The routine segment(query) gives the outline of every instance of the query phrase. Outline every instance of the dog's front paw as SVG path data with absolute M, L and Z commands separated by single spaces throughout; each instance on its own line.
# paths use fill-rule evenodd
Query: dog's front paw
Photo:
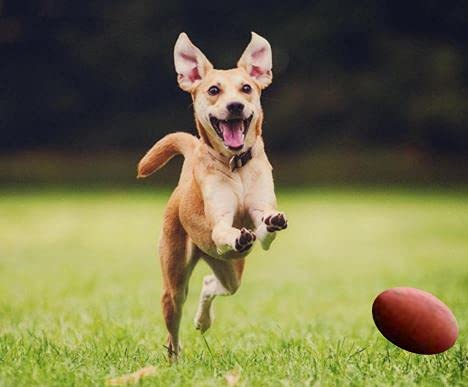
M 288 224 L 285 214 L 279 212 L 279 213 L 274 214 L 268 216 L 263 219 L 262 219 L 266 226 L 268 232 L 273 232 L 282 230 L 287 228 Z
M 236 238 L 235 243 L 235 250 L 238 252 L 244 252 L 250 249 L 253 245 L 256 239 L 256 236 L 254 232 L 248 229 L 244 228 L 243 227 L 240 231 L 240 235 Z
M 262 219 L 262 222 L 256 230 L 256 233 L 262 246 L 263 250 L 268 250 L 272 242 L 276 236 L 276 232 L 287 228 L 288 224 L 286 217 L 282 212 L 276 212 L 265 215 Z

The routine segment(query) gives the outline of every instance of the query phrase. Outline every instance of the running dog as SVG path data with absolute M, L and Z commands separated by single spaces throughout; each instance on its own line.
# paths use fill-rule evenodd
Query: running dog
M 287 227 L 286 216 L 277 210 L 271 166 L 266 155 L 262 138 L 263 114 L 260 101 L 261 91 L 272 83 L 272 54 L 269 42 L 255 33 L 234 69 L 216 70 L 202 52 L 193 44 L 185 33 L 181 33 L 174 47 L 175 70 L 180 88 L 191 94 L 199 137 L 180 132 L 169 134 L 157 142 L 138 163 L 138 178 L 146 177 L 161 168 L 174 156 L 180 154 L 185 158 L 178 184 L 170 198 L 165 211 L 159 248 L 163 280 L 162 310 L 169 335 L 167 346 L 170 357 L 176 357 L 180 350 L 178 331 L 182 314 L 182 308 L 187 295 L 189 279 L 197 262 L 203 258 L 215 274 L 204 277 L 198 309 L 194 320 L 196 328 L 203 333 L 211 326 L 214 317 L 212 304 L 215 297 L 234 294 L 240 285 L 246 257 L 257 239 L 265 251 L 269 248 L 277 233 Z

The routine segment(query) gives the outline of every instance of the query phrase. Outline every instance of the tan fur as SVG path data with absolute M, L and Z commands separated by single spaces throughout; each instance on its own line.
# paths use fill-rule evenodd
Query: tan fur
M 231 70 L 215 70 L 201 52 L 193 45 L 185 34 L 181 34 L 175 48 L 175 61 L 180 87 L 191 93 L 194 103 L 195 119 L 200 138 L 184 133 L 171 134 L 158 141 L 141 160 L 138 166 L 138 177 L 146 177 L 161 167 L 176 154 L 182 154 L 185 158 L 179 182 L 168 203 L 164 216 L 161 240 L 159 247 L 164 287 L 162 299 L 163 314 L 169 334 L 168 347 L 170 355 L 177 355 L 179 351 L 179 341 L 178 334 L 183 304 L 187 296 L 189 278 L 196 263 L 201 258 L 207 262 L 215 274 L 205 278 L 195 323 L 196 327 L 203 332 L 210 327 L 213 317 L 212 302 L 216 295 L 226 295 L 235 293 L 239 287 L 246 257 L 252 248 L 242 252 L 235 246 L 243 240 L 242 233 L 258 237 L 266 250 L 279 230 L 287 226 L 283 214 L 277 212 L 272 175 L 272 169 L 265 153 L 261 132 L 263 114 L 260 103 L 261 89 L 271 83 L 271 52 L 267 41 L 255 34 L 239 63 L 239 67 Z M 253 116 L 241 150 L 233 151 L 227 148 L 210 123 L 209 114 L 224 118 L 227 104 L 233 101 L 241 101 L 245 106 L 245 114 Z M 231 156 L 251 148 L 252 158 L 247 164 L 233 172 L 228 165 Z M 258 48 L 270 56 L 257 63 L 252 51 Z M 217 85 L 223 90 L 219 96 L 208 95 L 207 89 L 212 85 Z M 248 94 L 241 92 L 240 88 L 247 83 L 252 86 L 252 92 Z M 275 225 L 272 219 L 284 219 L 284 224 Z M 259 75 L 252 71 L 254 67 L 264 71 Z M 255 231 L 240 231 L 244 227 Z
M 179 132 L 167 135 L 153 146 L 141 160 L 138 166 L 138 178 L 146 177 L 153 173 L 162 167 L 177 154 L 189 155 L 196 146 L 198 142 L 196 138 L 186 133 Z

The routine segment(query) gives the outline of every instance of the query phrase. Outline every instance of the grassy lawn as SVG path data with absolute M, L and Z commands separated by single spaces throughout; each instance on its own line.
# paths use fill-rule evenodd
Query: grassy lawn
M 150 365 L 157 366 L 157 374 L 143 380 L 143 385 L 226 385 L 225 374 L 237 376 L 239 385 L 463 385 L 468 379 L 468 203 L 466 192 L 449 192 L 316 189 L 308 191 L 287 191 L 279 194 L 280 207 L 289 215 L 290 227 L 279 236 L 269 252 L 262 252 L 258 245 L 249 257 L 242 287 L 234 297 L 216 299 L 215 305 L 217 320 L 204 339 L 191 325 L 203 276 L 209 271 L 203 263 L 198 266 L 193 277 L 181 329 L 184 351 L 179 363 L 171 365 L 166 360 L 164 347 L 165 333 L 159 305 L 161 288 L 159 266 L 155 253 L 162 213 L 169 192 L 124 190 L 75 193 L 70 191 L 0 192 L 0 385 L 103 385 L 107 379 Z M 435 294 L 451 307 L 458 320 L 461 335 L 454 348 L 439 356 L 418 356 L 399 350 L 382 338 L 372 323 L 371 305 L 375 296 L 385 288 L 404 285 L 422 288 Z

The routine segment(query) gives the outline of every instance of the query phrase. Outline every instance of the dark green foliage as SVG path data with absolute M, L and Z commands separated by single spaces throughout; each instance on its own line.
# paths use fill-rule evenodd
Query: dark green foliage
M 427 153 L 464 153 L 468 145 L 468 96 L 467 1 L 442 2 L 438 1 L 356 1 L 218 2 L 209 5 L 191 1 L 149 1 L 76 2 L 61 0 L 42 0 L 24 8 L 23 2 L 5 1 L 0 22 L 0 69 L 3 79 L 0 97 L 1 148 L 8 150 L 41 146 L 82 149 L 102 149 L 143 148 L 165 133 L 177 130 L 194 130 L 189 97 L 177 88 L 172 60 L 172 47 L 179 32 L 186 31 L 217 66 L 232 67 L 249 40 L 249 31 L 254 30 L 271 40 L 274 51 L 274 83 L 264 96 L 266 115 L 265 131 L 269 147 L 277 151 L 310 150 L 324 145 L 347 147 L 378 146 L 417 149 Z

